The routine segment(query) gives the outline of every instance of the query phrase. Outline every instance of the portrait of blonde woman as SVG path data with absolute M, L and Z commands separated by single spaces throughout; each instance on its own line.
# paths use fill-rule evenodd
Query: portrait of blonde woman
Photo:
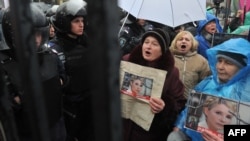
M 233 113 L 237 112 L 236 111 L 237 104 L 235 102 L 217 97 L 212 96 L 208 96 L 204 102 L 203 104 L 203 108 L 204 120 L 201 120 L 198 124 L 198 128 L 197 130 L 201 132 L 208 129 L 212 131 L 213 132 L 220 134 L 224 134 L 224 125 L 229 125 L 233 123 L 234 117 Z
M 141 94 L 142 89 L 144 85 L 144 78 L 134 75 L 132 75 L 129 83 L 129 87 L 128 91 L 132 96 L 136 96 Z

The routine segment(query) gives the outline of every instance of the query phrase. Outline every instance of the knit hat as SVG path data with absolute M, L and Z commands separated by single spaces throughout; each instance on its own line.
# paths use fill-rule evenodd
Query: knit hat
M 143 35 L 141 41 L 141 43 L 142 45 L 146 37 L 151 36 L 155 37 L 158 41 L 161 47 L 162 51 L 162 52 L 166 52 L 169 47 L 170 42 L 170 38 L 168 33 L 167 33 L 163 30 L 159 28 L 155 28 L 155 29 L 148 31 Z
M 225 58 L 225 59 L 230 61 L 236 65 L 240 68 L 244 67 L 244 65 L 245 67 L 247 63 L 246 62 L 247 59 L 244 55 L 236 53 L 222 51 L 218 51 L 217 55 L 215 56 L 218 58 L 220 57 Z

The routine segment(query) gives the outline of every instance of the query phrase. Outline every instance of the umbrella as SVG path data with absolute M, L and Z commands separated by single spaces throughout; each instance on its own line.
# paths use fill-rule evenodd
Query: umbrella
M 183 24 L 196 21 L 203 20 L 206 18 L 206 0 L 118 0 L 118 6 L 122 9 L 126 11 L 131 14 L 137 18 L 146 19 L 144 20 L 149 20 L 166 25 L 172 27 L 176 27 Z

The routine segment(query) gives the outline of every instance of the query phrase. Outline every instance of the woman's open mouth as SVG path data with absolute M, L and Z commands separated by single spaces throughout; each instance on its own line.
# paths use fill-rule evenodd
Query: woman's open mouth
M 186 48 L 186 45 L 181 45 L 181 48 L 184 49 Z
M 151 53 L 152 52 L 146 51 L 145 50 L 145 54 L 150 55 Z

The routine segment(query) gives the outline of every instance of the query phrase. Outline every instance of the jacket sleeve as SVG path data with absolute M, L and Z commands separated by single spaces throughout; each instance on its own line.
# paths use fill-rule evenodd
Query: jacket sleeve
M 158 130 L 159 126 L 166 130 L 172 130 L 175 121 L 180 111 L 184 108 L 186 100 L 184 97 L 184 86 L 180 79 L 179 78 L 179 73 L 177 68 L 174 68 L 172 71 L 168 72 L 164 86 L 161 99 L 165 102 L 165 106 L 163 110 L 155 116 L 152 124 L 151 127 L 152 130 Z
M 172 97 L 173 95 L 175 102 L 176 100 L 177 108 L 178 112 L 179 112 L 184 109 L 186 101 L 186 98 L 184 96 L 184 89 L 185 89 L 184 85 L 180 79 L 179 78 L 179 71 L 176 67 L 172 70 L 174 71 L 169 75 L 170 77 L 170 82 L 169 80 L 170 86 L 169 84 L 170 89 L 170 93 L 172 93 Z
M 202 70 L 199 75 L 199 83 L 201 81 L 211 74 L 211 73 L 208 62 L 203 56 L 202 58 L 203 62 L 202 60 L 202 66 L 201 70 Z
M 240 17 L 235 17 L 229 24 L 230 31 L 232 32 L 237 29 L 240 25 L 241 24 Z

